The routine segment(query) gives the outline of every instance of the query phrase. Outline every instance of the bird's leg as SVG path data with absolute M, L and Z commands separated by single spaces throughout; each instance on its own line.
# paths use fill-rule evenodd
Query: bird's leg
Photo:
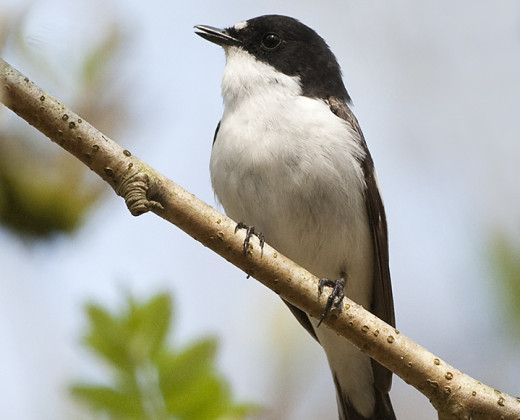
M 263 253 L 264 242 L 265 244 L 265 239 L 262 233 L 258 232 L 259 233 L 255 232 L 255 230 L 253 226 L 249 226 L 242 222 L 240 222 L 236 225 L 235 229 L 235 233 L 240 229 L 246 229 L 246 236 L 244 240 L 243 247 L 244 255 L 246 255 L 249 247 L 250 240 L 252 236 L 256 236 L 258 238 L 260 245 L 261 250 Z
M 322 313 L 317 327 L 319 327 L 326 316 L 330 312 L 332 308 L 339 309 L 344 297 L 344 290 L 346 283 L 345 276 L 347 275 L 343 272 L 341 272 L 341 277 L 336 280 L 331 280 L 327 278 L 323 278 L 319 280 L 318 291 L 320 297 L 323 292 L 323 289 L 325 286 L 333 288 L 328 298 L 324 311 Z

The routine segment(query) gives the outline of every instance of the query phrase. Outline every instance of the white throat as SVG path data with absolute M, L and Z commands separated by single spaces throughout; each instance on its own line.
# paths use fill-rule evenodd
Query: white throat
M 262 97 L 268 96 L 272 98 L 274 96 L 299 96 L 302 92 L 300 80 L 299 76 L 288 76 L 278 71 L 273 67 L 256 59 L 256 58 L 241 48 L 240 47 L 224 47 L 226 55 L 226 64 L 222 80 L 222 94 L 225 106 L 233 108 L 241 102 L 246 101 L 252 97 L 255 97 L 255 101 Z

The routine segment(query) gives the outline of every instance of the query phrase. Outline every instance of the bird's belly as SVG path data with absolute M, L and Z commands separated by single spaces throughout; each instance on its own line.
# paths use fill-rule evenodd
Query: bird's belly
M 319 277 L 338 278 L 345 272 L 347 277 L 346 295 L 366 307 L 370 307 L 373 271 L 372 246 L 364 199 L 356 178 L 348 175 L 353 171 L 330 169 L 330 162 L 318 153 L 314 157 L 309 149 L 303 152 L 293 148 L 272 150 L 264 144 L 258 148 L 260 142 L 250 141 L 245 147 L 236 147 L 242 143 L 236 141 L 221 127 L 222 134 L 218 136 L 212 153 L 211 166 L 212 183 L 216 194 L 228 215 L 237 222 L 241 221 L 263 233 L 269 244 Z

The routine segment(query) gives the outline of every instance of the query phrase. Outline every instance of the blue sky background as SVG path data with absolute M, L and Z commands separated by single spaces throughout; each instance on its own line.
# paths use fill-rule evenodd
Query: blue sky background
M 511 335 L 491 263 L 490 240 L 497 231 L 518 242 L 520 219 L 518 116 L 520 112 L 520 3 L 512 0 L 416 2 L 412 0 L 382 1 L 222 1 L 216 2 L 64 0 L 1 0 L 5 15 L 27 9 L 24 37 L 31 48 L 61 70 L 61 77 L 42 86 L 67 104 L 67 88 L 73 81 L 63 69 L 74 68 L 87 47 L 102 37 L 106 27 L 116 21 L 127 34 L 118 62 L 117 89 L 124 91 L 131 120 L 113 139 L 203 200 L 214 205 L 208 167 L 213 131 L 221 115 L 220 80 L 224 63 L 223 51 L 193 34 L 193 24 L 225 26 L 262 14 L 273 13 L 295 16 L 322 34 L 338 57 L 356 112 L 376 164 L 388 214 L 394 295 L 399 330 L 461 370 L 491 386 L 515 396 L 520 395 L 519 343 Z M 255 401 L 285 412 L 285 419 L 336 418 L 335 397 L 324 356 L 275 295 L 174 227 L 151 214 L 133 219 L 119 198 L 110 196 L 75 235 L 31 246 L 0 230 L 0 413 L 3 420 L 78 419 L 89 418 L 68 400 L 66 385 L 77 379 L 101 380 L 104 371 L 78 343 L 86 322 L 81 307 L 90 300 L 116 306 L 128 292 L 148 296 L 159 290 L 172 290 L 176 304 L 175 338 L 182 343 L 206 333 L 220 337 L 219 363 L 239 398 Z M 424 397 L 396 377 L 392 397 L 399 419 L 436 419 L 436 414 Z M 3 57 L 19 68 L 16 54 L 7 49 Z M 0 122 L 14 118 L 8 110 L 0 109 Z

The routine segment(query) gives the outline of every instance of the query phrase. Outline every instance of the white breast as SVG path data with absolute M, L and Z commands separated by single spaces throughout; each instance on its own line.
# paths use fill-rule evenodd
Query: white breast
M 347 272 L 347 294 L 361 304 L 369 307 L 372 282 L 372 246 L 363 195 L 365 186 L 362 170 L 357 159 L 364 154 L 356 134 L 344 121 L 333 114 L 325 102 L 302 96 L 298 78 L 284 75 L 235 48 L 226 48 L 227 63 L 223 79 L 224 114 L 211 157 L 210 167 L 213 189 L 228 215 L 235 220 L 251 225 L 264 234 L 268 243 L 319 277 L 339 278 L 340 272 Z

